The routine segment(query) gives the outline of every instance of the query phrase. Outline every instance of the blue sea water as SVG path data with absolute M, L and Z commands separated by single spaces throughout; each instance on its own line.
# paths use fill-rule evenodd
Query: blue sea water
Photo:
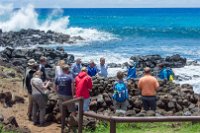
M 180 54 L 185 57 L 193 59 L 199 60 L 200 40 L 200 8 L 147 8 L 125 9 L 113 9 L 62 9 L 62 15 L 55 17 L 69 16 L 69 23 L 67 28 L 74 27 L 79 27 L 87 29 L 91 28 L 100 31 L 104 32 L 109 33 L 115 38 L 102 41 L 101 40 L 95 41 L 88 41 L 86 44 L 88 45 L 79 45 L 67 46 L 65 47 L 66 51 L 77 53 L 82 53 L 82 56 L 89 55 L 101 55 L 115 57 L 117 58 L 122 57 L 127 58 L 133 55 L 159 54 L 164 56 L 169 55 L 176 54 Z M 41 22 L 46 20 L 51 13 L 53 9 L 36 9 L 37 13 L 39 14 L 39 18 Z
M 2 11 L 0 8 L 0 28 L 4 31 L 16 31 L 22 29 L 26 29 L 30 28 L 44 30 L 51 30 L 68 34 L 71 36 L 80 36 L 85 40 L 81 41 L 77 41 L 73 44 L 60 44 L 46 45 L 46 47 L 51 47 L 62 46 L 65 48 L 66 52 L 74 54 L 76 58 L 81 57 L 83 61 L 88 61 L 93 58 L 97 64 L 101 56 L 105 57 L 107 62 L 122 63 L 128 61 L 131 56 L 136 55 L 141 55 L 158 54 L 162 56 L 166 56 L 175 54 L 179 54 L 184 57 L 191 60 L 200 60 L 200 8 L 148 8 L 120 9 L 116 8 L 104 9 L 103 8 L 99 9 L 36 9 L 30 5 L 21 9 L 10 9 L 10 7 L 5 7 Z M 178 83 L 189 83 L 193 85 L 195 93 L 200 93 L 200 77 L 195 75 L 200 75 L 200 66 L 188 66 L 178 69 L 174 69 L 176 75 L 189 78 L 181 81 Z M 108 73 L 112 73 L 111 69 Z M 116 71 L 112 72 L 115 74 Z

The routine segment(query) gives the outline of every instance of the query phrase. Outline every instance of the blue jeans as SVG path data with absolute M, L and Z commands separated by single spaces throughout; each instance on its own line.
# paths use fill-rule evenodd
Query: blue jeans
M 89 110 L 90 98 L 86 98 L 88 99 L 84 99 L 83 110 L 84 112 Z

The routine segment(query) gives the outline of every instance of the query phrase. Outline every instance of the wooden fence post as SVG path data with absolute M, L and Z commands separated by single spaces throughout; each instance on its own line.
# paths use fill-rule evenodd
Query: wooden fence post
M 112 119 L 110 121 L 110 133 L 116 133 L 116 121 Z
M 65 107 L 65 105 L 61 104 L 61 115 L 62 113 L 61 120 L 61 133 L 64 133 L 65 123 L 66 114 L 66 110 L 64 109 Z
M 78 118 L 79 116 L 78 127 L 78 133 L 82 133 L 82 129 L 83 125 L 82 127 L 83 123 L 83 99 L 80 99 L 79 104 L 79 114 Z

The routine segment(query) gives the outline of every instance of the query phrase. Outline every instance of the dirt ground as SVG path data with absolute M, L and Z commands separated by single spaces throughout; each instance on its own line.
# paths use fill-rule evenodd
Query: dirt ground
M 20 96 L 25 98 L 25 104 L 19 103 L 14 104 L 12 107 L 6 107 L 8 108 L 3 107 L 3 104 L 0 104 L 0 112 L 5 118 L 5 119 L 11 116 L 14 116 L 16 119 L 20 127 L 26 127 L 30 129 L 32 133 L 60 133 L 61 131 L 61 125 L 59 124 L 53 123 L 45 127 L 42 127 L 34 126 L 32 122 L 28 120 L 27 114 L 28 100 L 27 94 L 25 90 L 24 90 L 22 86 L 22 82 L 21 80 L 15 81 L 17 80 L 12 81 L 11 79 L 6 79 L 4 80 L 0 79 L 0 92 L 6 92 L 10 91 L 14 95 Z

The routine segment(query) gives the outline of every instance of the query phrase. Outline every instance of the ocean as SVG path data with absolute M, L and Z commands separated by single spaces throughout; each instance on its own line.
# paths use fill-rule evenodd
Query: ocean
M 200 61 L 200 8 L 124 8 L 76 9 L 36 9 L 30 5 L 21 9 L 14 9 L 10 6 L 4 7 L 4 9 L 0 9 L 0 28 L 4 31 L 16 31 L 22 29 L 26 29 L 30 28 L 44 30 L 52 30 L 58 32 L 66 33 L 72 36 L 80 36 L 85 39 L 74 44 L 56 44 L 45 46 L 50 47 L 63 46 L 68 53 L 72 53 L 77 57 L 81 57 L 83 61 L 87 61 L 93 58 L 98 63 L 100 57 L 105 57 L 107 63 L 122 63 L 128 61 L 129 58 L 134 55 L 141 55 L 158 54 L 162 56 L 166 56 L 175 54 L 179 54 L 189 60 L 193 60 Z M 200 77 L 195 75 L 200 75 L 200 66 L 191 66 L 193 65 L 182 68 L 174 69 L 175 73 L 178 75 L 189 77 L 185 80 L 175 82 L 182 83 L 188 83 L 193 84 L 195 93 L 200 93 Z

